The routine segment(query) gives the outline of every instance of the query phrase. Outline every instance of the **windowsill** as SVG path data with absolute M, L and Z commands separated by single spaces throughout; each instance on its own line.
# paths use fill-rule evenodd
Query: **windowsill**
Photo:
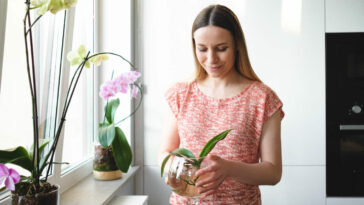
M 139 166 L 134 166 L 129 169 L 128 173 L 123 173 L 122 178 L 118 180 L 106 181 L 102 181 L 94 179 L 93 175 L 91 174 L 84 179 L 61 194 L 60 204 L 63 205 L 89 204 L 105 204 L 109 203 L 127 181 L 134 176 L 139 169 Z

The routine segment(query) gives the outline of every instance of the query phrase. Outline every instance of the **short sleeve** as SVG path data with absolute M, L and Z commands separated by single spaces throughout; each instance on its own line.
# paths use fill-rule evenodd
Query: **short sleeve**
M 164 95 L 167 102 L 172 112 L 176 118 L 177 118 L 179 111 L 179 96 L 178 98 L 179 88 L 180 86 L 177 84 L 175 84 L 169 88 L 165 93 Z
M 282 102 L 273 90 L 269 89 L 269 90 L 266 97 L 264 113 L 264 122 L 269 119 L 272 115 L 278 111 L 280 112 L 281 118 L 282 120 L 284 116 L 285 115 L 282 109 L 283 104 Z

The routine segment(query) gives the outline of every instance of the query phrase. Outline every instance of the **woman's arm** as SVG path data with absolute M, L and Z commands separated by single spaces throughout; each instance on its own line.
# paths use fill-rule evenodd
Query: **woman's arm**
M 177 121 L 174 115 L 171 110 L 172 109 L 166 109 L 168 110 L 165 117 L 165 120 L 163 128 L 162 137 L 162 141 L 159 152 L 159 158 L 158 162 L 160 167 L 162 163 L 164 158 L 171 152 L 178 148 L 180 143 L 179 135 L 178 134 Z M 165 166 L 169 168 L 169 163 Z M 169 171 L 167 170 L 165 169 L 165 171 Z M 168 160 L 171 161 L 171 160 L 172 159 Z
M 227 176 L 247 184 L 260 185 L 272 185 L 276 184 L 280 181 L 282 172 L 281 142 L 281 119 L 280 110 L 278 110 L 264 123 L 262 132 L 260 148 L 261 162 L 253 164 L 232 161 L 223 159 L 215 155 L 211 155 L 208 157 L 209 165 L 205 168 L 198 171 L 196 174 L 200 176 L 210 171 L 209 176 L 197 182 L 197 186 L 205 186 L 199 190 L 201 193 L 205 193 L 206 195 L 214 193 Z

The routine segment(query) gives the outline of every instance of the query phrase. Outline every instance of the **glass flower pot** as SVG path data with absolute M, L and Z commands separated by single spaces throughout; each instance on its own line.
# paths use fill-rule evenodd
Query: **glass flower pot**
M 96 145 L 95 146 L 95 151 L 93 163 L 93 174 L 95 179 L 102 180 L 112 180 L 119 179 L 122 177 L 122 173 L 118 168 L 115 162 L 111 147 L 105 148 L 98 144 Z
M 12 205 L 59 205 L 60 193 L 60 186 L 58 185 L 53 185 L 57 188 L 46 193 L 38 193 L 34 195 L 26 196 L 22 196 L 12 192 L 11 196 L 12 200 Z
M 191 159 L 184 157 L 174 156 L 169 168 L 168 177 L 168 183 L 172 190 L 172 191 L 181 196 L 186 197 L 193 199 L 193 204 L 199 204 L 199 199 L 202 195 L 198 192 L 198 188 L 195 185 L 197 181 L 203 179 L 210 174 L 205 174 L 199 177 L 196 176 L 196 173 L 199 169 L 207 166 L 207 163 L 205 161 L 199 165 L 196 165 Z

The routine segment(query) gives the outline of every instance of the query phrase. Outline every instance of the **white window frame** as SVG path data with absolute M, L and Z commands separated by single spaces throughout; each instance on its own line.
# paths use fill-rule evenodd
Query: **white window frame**
M 0 0 L 0 25 L 3 25 L 1 26 L 0 27 L 0 94 L 1 92 L 1 88 L 2 70 L 4 49 L 5 33 L 6 22 L 7 10 L 7 0 Z
M 62 174 L 61 166 L 53 166 L 53 174 L 48 179 L 49 182 L 55 184 L 59 184 L 61 188 L 61 193 L 65 191 L 92 173 L 93 157 L 92 157 L 82 162 L 77 166 Z M 65 52 L 70 51 L 72 47 L 74 20 L 76 8 L 70 8 L 67 13 L 66 24 L 67 25 L 65 37 L 65 41 L 63 53 L 63 67 L 61 95 L 60 98 L 61 104 L 58 109 L 62 109 L 64 100 L 66 94 L 64 90 L 65 90 L 68 84 L 70 76 L 69 69 L 70 64 L 67 61 Z M 99 99 L 98 92 L 100 84 L 98 79 L 99 73 L 98 69 L 94 69 L 92 75 L 94 75 L 93 80 L 93 85 L 94 95 L 87 97 L 93 101 L 93 133 L 88 133 L 96 136 L 98 132 L 99 113 L 103 113 L 99 109 Z M 0 0 L 0 93 L 1 95 L 2 60 L 3 62 L 4 46 L 7 10 L 7 0 Z M 94 47 L 95 51 L 98 51 L 99 43 L 99 36 L 98 31 L 100 27 L 100 5 L 104 2 L 97 0 L 93 1 L 94 7 L 94 36 L 95 34 Z M 131 18 L 130 16 L 131 26 L 130 31 L 132 35 L 131 44 L 131 62 L 134 62 L 134 50 L 135 52 L 134 43 L 133 34 L 135 31 L 134 25 L 135 21 L 133 0 L 131 0 Z M 59 140 L 55 155 L 55 161 L 61 161 L 63 144 L 63 131 Z M 135 156 L 135 139 L 133 135 L 135 134 L 134 123 L 134 115 L 131 120 L 131 139 L 130 143 L 132 148 L 133 156 Z M 9 197 L 2 200 L 0 196 L 0 205 L 10 203 L 10 199 Z M 82 74 L 85 75 L 86 72 Z M 135 157 L 133 163 L 135 162 Z

